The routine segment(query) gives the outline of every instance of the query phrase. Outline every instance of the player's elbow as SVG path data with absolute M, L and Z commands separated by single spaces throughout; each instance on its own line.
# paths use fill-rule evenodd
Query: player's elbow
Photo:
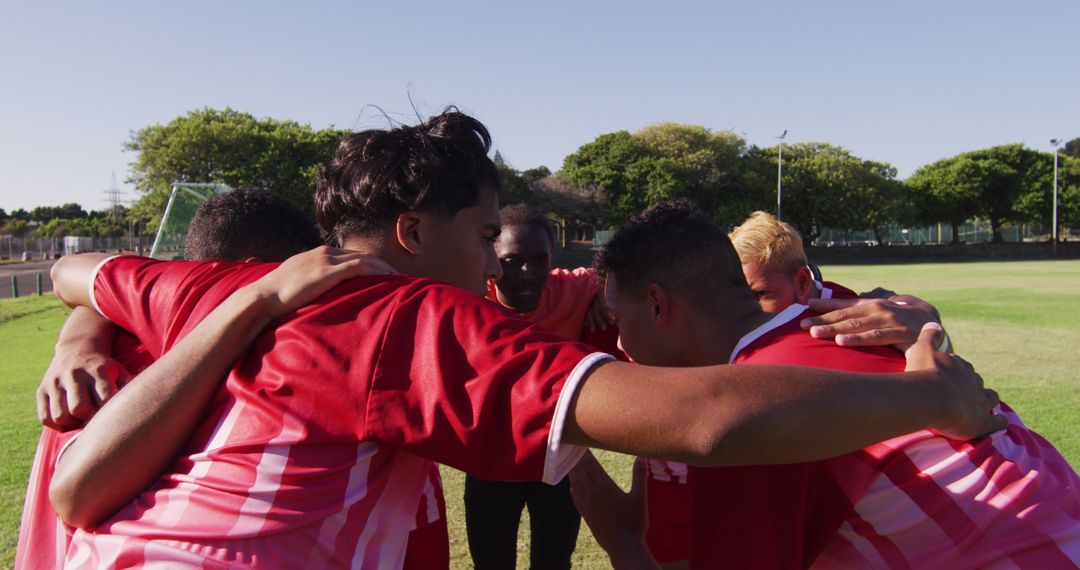
M 70 266 L 74 264 L 73 255 L 65 255 L 55 262 L 50 269 L 50 278 L 53 285 L 54 294 L 63 302 L 70 307 L 76 306 L 72 288 L 74 286 L 70 277 L 72 270 Z
M 92 494 L 84 492 L 81 485 L 71 476 L 65 476 L 63 472 L 57 471 L 50 482 L 49 491 L 49 498 L 57 515 L 67 524 L 82 529 L 92 528 L 104 519 L 104 515 L 96 507 L 96 497 Z
M 737 462 L 733 456 L 731 441 L 733 437 L 730 426 L 718 423 L 713 425 L 703 425 L 688 431 L 686 445 L 690 455 L 686 462 L 690 464 L 702 467 L 712 467 L 730 465 Z
M 701 402 L 704 408 L 698 413 L 699 420 L 690 426 L 684 435 L 689 457 L 687 463 L 704 467 L 712 467 L 754 464 L 763 451 L 758 449 L 760 442 L 755 440 L 754 432 L 758 420 L 753 413 L 743 413 L 736 409 L 732 409 L 724 396 L 718 394 Z

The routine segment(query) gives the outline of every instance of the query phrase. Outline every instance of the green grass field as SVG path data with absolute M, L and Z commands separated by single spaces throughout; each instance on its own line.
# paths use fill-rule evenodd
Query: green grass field
M 1025 419 L 1027 423 L 1054 443 L 1076 468 L 1080 464 L 1080 382 L 1080 327 L 1075 320 L 1080 313 L 1080 261 L 984 263 L 822 267 L 825 277 L 860 291 L 880 286 L 923 297 L 938 306 L 956 347 Z M 52 297 L 0 300 L 0 435 L 5 443 L 0 450 L 0 568 L 11 567 L 26 480 L 39 430 L 34 413 L 33 392 L 51 357 L 53 342 L 67 312 Z M 469 568 L 462 507 L 463 478 L 460 473 L 444 469 L 454 568 Z M 583 526 L 574 566 L 580 568 L 607 568 L 607 560 Z M 624 485 L 628 482 L 630 458 L 602 452 L 600 458 Z M 527 517 L 522 522 L 518 553 L 527 553 Z M 519 567 L 528 563 L 519 555 Z

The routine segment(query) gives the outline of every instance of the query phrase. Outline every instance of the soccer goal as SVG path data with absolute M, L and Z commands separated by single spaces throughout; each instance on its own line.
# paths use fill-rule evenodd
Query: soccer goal
M 151 248 L 150 257 L 169 260 L 183 258 L 185 240 L 190 222 L 199 205 L 211 197 L 233 190 L 228 185 L 215 183 L 173 183 L 168 201 Z

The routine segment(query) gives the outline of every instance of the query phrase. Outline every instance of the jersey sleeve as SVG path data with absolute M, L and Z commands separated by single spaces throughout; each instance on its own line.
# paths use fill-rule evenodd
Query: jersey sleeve
M 422 281 L 401 296 L 384 334 L 366 405 L 363 437 L 402 449 L 490 480 L 540 480 L 556 484 L 580 457 L 584 450 L 560 441 L 573 392 L 594 366 L 611 358 L 583 344 L 564 341 L 501 308 L 463 290 Z
M 572 270 L 556 269 L 551 272 L 548 279 L 555 279 L 561 284 L 559 303 L 567 303 L 584 302 L 586 307 L 590 304 L 594 296 L 603 290 L 595 271 L 590 268 L 577 268 Z
M 164 351 L 177 341 L 182 331 L 189 330 L 244 281 L 249 281 L 270 270 L 275 264 L 263 264 L 242 276 L 230 270 L 241 265 L 221 262 L 197 261 L 164 261 L 132 256 L 117 256 L 105 260 L 95 269 L 90 282 L 90 297 L 95 310 L 123 329 L 135 335 L 144 345 L 154 359 L 160 358 Z

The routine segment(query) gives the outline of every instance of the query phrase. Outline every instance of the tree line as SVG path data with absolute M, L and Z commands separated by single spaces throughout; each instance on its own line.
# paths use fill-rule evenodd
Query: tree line
M 60 206 L 46 206 L 36 207 L 28 211 L 20 208 L 9 213 L 0 207 L 0 234 L 22 238 L 30 236 L 49 238 L 68 236 L 83 236 L 116 237 L 123 236 L 127 231 L 128 209 L 122 206 L 112 210 L 94 211 L 87 212 L 78 203 L 67 203 Z
M 779 148 L 754 146 L 732 131 L 664 122 L 635 132 L 621 131 L 601 135 L 566 157 L 556 173 L 544 166 L 518 171 L 497 152 L 495 158 L 504 187 L 503 203 L 529 203 L 552 213 L 572 238 L 590 229 L 616 227 L 630 215 L 674 197 L 689 199 L 725 226 L 739 224 L 751 210 L 775 210 Z M 898 180 L 896 168 L 889 163 L 858 157 L 845 148 L 822 142 L 803 142 L 783 146 L 783 216 L 811 242 L 826 228 L 850 231 L 870 230 L 882 244 L 887 227 L 952 224 L 954 241 L 959 238 L 958 225 L 975 217 L 990 222 L 996 242 L 1007 224 L 1050 224 L 1054 155 L 1013 144 L 966 152 L 922 167 L 906 180 Z M 88 213 L 76 204 L 0 213 L 0 233 L 20 236 L 123 235 L 130 223 L 153 232 L 164 210 L 172 182 L 216 183 L 265 189 L 288 198 L 310 214 L 315 176 L 346 131 L 332 128 L 317 130 L 294 121 L 260 118 L 227 108 L 222 110 L 203 108 L 164 123 L 133 131 L 124 148 L 136 154 L 128 179 L 141 196 L 130 208 Z M 1063 145 L 1059 163 L 1059 219 L 1063 226 L 1080 226 L 1080 141 L 1079 137 Z

